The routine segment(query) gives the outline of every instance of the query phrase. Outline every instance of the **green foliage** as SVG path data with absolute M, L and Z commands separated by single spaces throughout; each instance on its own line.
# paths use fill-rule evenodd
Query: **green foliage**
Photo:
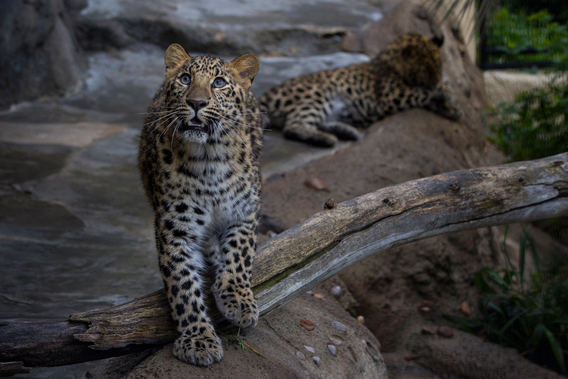
M 568 26 L 554 22 L 552 17 L 545 9 L 533 14 L 526 14 L 523 10 L 519 13 L 511 13 L 503 6 L 496 12 L 487 26 L 487 45 L 497 48 L 505 53 L 505 55 L 490 55 L 490 61 L 495 62 L 542 61 L 568 61 Z M 536 49 L 536 54 L 520 54 L 523 49 L 532 48 Z
M 568 22 L 568 10 L 566 6 L 566 0 L 541 0 L 537 1 L 533 0 L 502 0 L 502 4 L 512 11 L 517 12 L 524 11 L 528 13 L 534 13 L 542 10 L 546 10 L 553 16 L 555 21 L 564 23 Z
M 519 268 L 515 269 L 510 260 L 505 247 L 506 269 L 499 271 L 488 268 L 481 271 L 475 278 L 475 283 L 481 292 L 481 296 L 478 308 L 479 316 L 470 320 L 444 315 L 448 321 L 458 324 L 466 331 L 487 337 L 491 341 L 499 343 L 504 346 L 516 348 L 522 355 L 538 364 L 544 365 L 566 375 L 566 360 L 568 356 L 568 266 L 558 267 L 548 273 L 542 270 L 531 239 L 525 233 L 520 242 Z M 536 269 L 528 284 L 525 280 L 526 250 L 531 250 Z
M 497 121 L 489 126 L 494 135 L 487 138 L 500 150 L 514 161 L 536 159 L 564 152 L 568 149 L 568 86 L 562 73 L 550 81 L 547 86 L 518 94 L 512 103 L 502 103 L 490 110 L 490 116 L 497 116 Z

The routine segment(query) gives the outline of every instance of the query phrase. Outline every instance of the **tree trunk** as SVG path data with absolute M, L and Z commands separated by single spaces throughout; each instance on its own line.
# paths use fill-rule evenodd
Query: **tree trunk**
M 345 268 L 374 254 L 395 246 L 442 234 L 509 223 L 525 222 L 568 214 L 568 153 L 542 159 L 486 168 L 479 168 L 452 172 L 388 187 L 336 205 L 313 216 L 260 246 L 255 261 L 252 281 L 261 316 L 274 310 Z M 177 335 L 169 317 L 169 308 L 164 289 L 120 305 L 71 315 L 68 321 L 32 321 L 10 320 L 0 324 L 0 362 L 21 361 L 27 366 L 56 366 L 121 355 L 174 340 Z M 212 312 L 213 319 L 222 327 L 221 318 L 218 313 Z

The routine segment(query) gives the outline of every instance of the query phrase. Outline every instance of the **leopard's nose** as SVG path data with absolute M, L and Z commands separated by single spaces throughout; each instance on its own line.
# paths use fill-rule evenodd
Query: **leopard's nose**
M 195 112 L 197 112 L 208 105 L 208 101 L 202 100 L 198 100 L 188 99 L 187 102 L 190 106 L 192 106 Z

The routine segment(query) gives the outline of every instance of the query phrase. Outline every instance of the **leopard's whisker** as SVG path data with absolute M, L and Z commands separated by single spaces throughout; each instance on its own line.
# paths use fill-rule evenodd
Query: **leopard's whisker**
M 238 113 L 235 115 L 252 115 L 265 114 L 268 112 L 258 112 L 254 113 Z
M 168 117 L 169 116 L 180 112 L 178 111 L 172 111 L 174 112 L 170 112 L 164 116 L 161 117 L 155 120 L 149 121 L 143 124 L 144 126 L 149 125 L 150 125 L 159 121 L 163 119 Z
M 266 129 L 257 127 L 250 125 L 244 124 L 226 117 L 219 115 L 220 117 L 225 119 L 233 123 L 236 123 L 243 126 L 251 128 L 260 130 L 271 131 L 270 129 Z
M 178 120 L 179 116 L 177 116 L 162 132 L 159 136 L 158 139 L 158 140 L 161 139 L 162 135 L 167 131 L 174 122 Z
M 250 147 L 244 141 L 241 136 L 240 137 L 236 131 L 233 126 L 229 125 L 229 126 L 228 130 L 230 131 L 239 138 L 245 147 L 251 152 L 252 156 L 256 158 L 256 156 Z
M 160 114 L 167 113 L 172 111 L 171 108 L 170 110 L 155 112 L 139 113 L 135 113 L 135 115 L 143 115 Z
M 149 125 L 153 123 L 157 122 L 163 119 L 167 119 L 166 120 L 173 116 L 179 112 L 174 112 L 159 119 L 154 121 L 154 122 L 147 124 Z M 158 123 L 152 131 L 149 132 L 152 133 L 161 125 L 161 124 L 162 123 Z
M 253 126 L 240 123 L 237 122 L 233 120 L 227 119 L 227 120 L 235 125 L 235 123 L 245 126 L 250 128 L 255 129 L 266 131 L 272 131 L 272 129 L 268 129 L 256 127 Z
M 173 153 L 173 143 L 175 136 L 176 133 L 178 129 L 181 124 L 181 122 L 182 121 L 178 120 L 174 129 L 173 134 L 171 140 L 171 149 Z

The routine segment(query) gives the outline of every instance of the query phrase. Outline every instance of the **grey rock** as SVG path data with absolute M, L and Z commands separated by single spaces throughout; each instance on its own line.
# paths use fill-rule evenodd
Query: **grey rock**
M 341 293 L 341 287 L 339 286 L 335 286 L 333 287 L 332 287 L 330 291 L 332 295 L 337 296 L 339 296 Z
M 340 340 L 336 338 L 331 337 L 330 340 L 330 341 L 333 345 L 338 346 L 342 344 L 343 342 Z
M 387 379 L 386 364 L 382 361 L 376 361 L 365 351 L 365 347 L 360 342 L 361 338 L 376 341 L 365 327 L 360 325 L 345 311 L 335 304 L 325 308 L 313 307 L 313 299 L 301 296 L 271 313 L 260 321 L 256 328 L 249 331 L 246 336 L 247 343 L 254 347 L 263 357 L 251 351 L 244 352 L 236 346 L 226 346 L 223 360 L 206 368 L 189 365 L 174 358 L 171 351 L 172 345 L 167 345 L 139 363 L 133 361 L 129 369 L 125 369 L 124 358 L 118 358 L 109 362 L 104 370 L 91 370 L 91 379 L 142 379 L 151 378 L 172 379 L 191 378 L 216 379 L 229 377 L 233 379 L 313 378 L 339 379 L 350 378 Z M 350 346 L 345 354 L 318 356 L 307 357 L 294 346 L 297 342 L 307 346 L 319 346 L 322 336 L 317 333 L 298 333 L 297 320 L 298 314 L 306 313 L 308 309 L 311 317 L 326 320 L 322 325 L 321 333 L 331 334 L 335 331 L 330 325 L 331 319 L 339 319 L 349 325 L 353 332 L 346 336 L 345 344 Z M 289 343 L 278 335 L 293 337 Z M 121 375 L 113 376 L 118 371 Z
M 331 323 L 331 326 L 336 329 L 340 331 L 341 332 L 346 332 L 347 328 L 347 326 L 340 322 L 336 321 L 335 321 Z
M 310 2 L 299 0 L 276 0 L 269 2 L 258 0 L 230 3 L 220 0 L 205 2 L 191 3 L 181 0 L 169 0 L 166 5 L 150 0 L 140 0 L 135 2 L 100 0 L 91 2 L 83 12 L 79 27 L 83 32 L 80 41 L 85 48 L 106 49 L 116 47 L 117 42 L 133 43 L 138 42 L 152 43 L 164 48 L 174 42 L 179 43 L 188 50 L 219 55 L 227 54 L 235 55 L 247 52 L 257 54 L 266 53 L 284 55 L 299 55 L 320 54 L 339 51 L 341 38 L 351 28 L 358 27 L 370 21 L 383 17 L 378 9 L 364 2 L 352 0 L 341 1 L 321 0 Z
M 315 351 L 313 347 L 309 346 L 304 346 L 304 348 L 308 351 L 313 354 L 315 354 Z
M 61 0 L 39 0 L 31 2 L 20 0 L 3 0 L 0 6 L 0 109 L 14 103 L 32 99 L 46 95 L 63 95 L 76 89 L 80 83 L 80 74 L 84 65 L 78 55 L 73 40 L 72 31 L 68 28 L 71 24 L 70 17 Z
M 327 346 L 330 352 L 333 356 L 336 356 L 337 354 L 337 348 L 336 346 L 332 344 L 328 344 Z

